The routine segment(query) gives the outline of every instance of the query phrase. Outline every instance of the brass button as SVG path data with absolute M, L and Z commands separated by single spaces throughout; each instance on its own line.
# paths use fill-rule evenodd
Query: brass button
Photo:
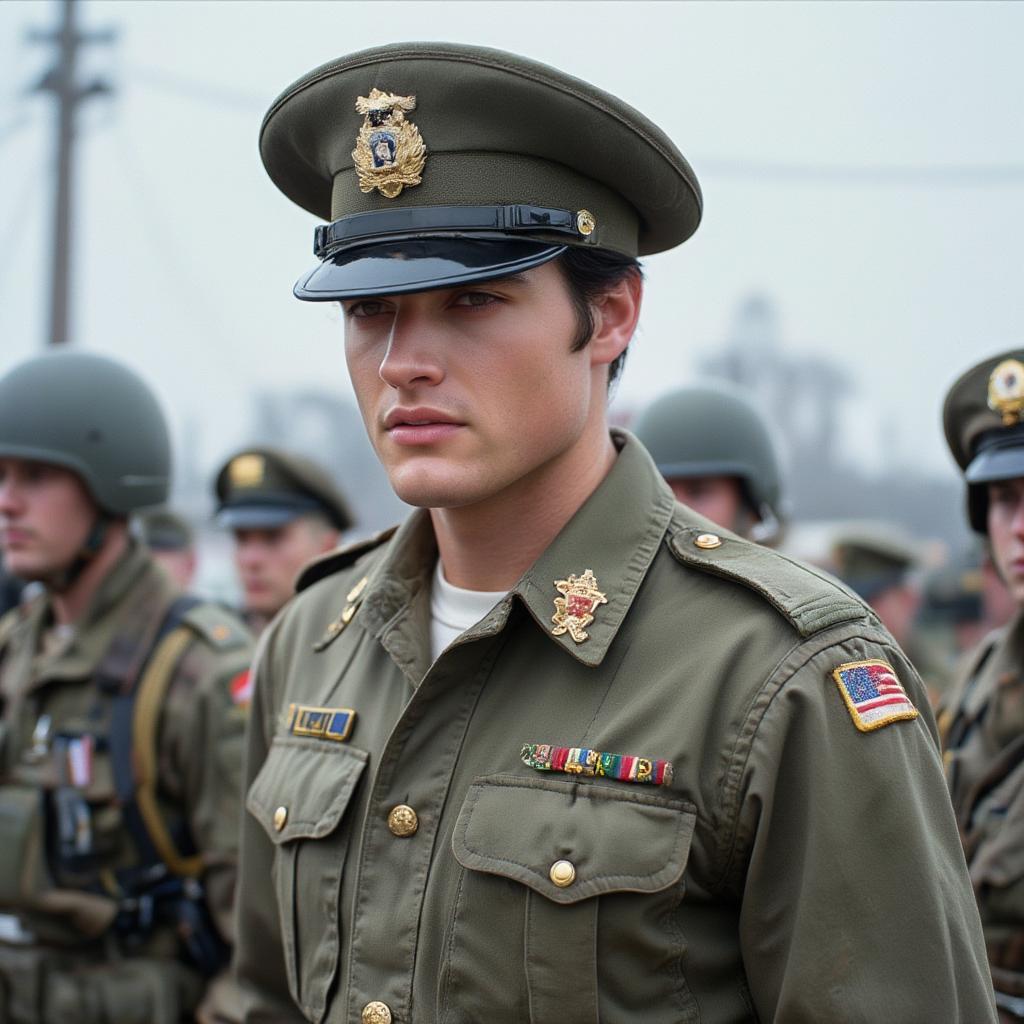
M 694 542 L 695 546 L 702 549 L 714 549 L 722 545 L 723 541 L 718 535 L 708 533 L 697 536 Z
M 384 1003 L 380 1001 L 372 1001 L 364 1006 L 361 1015 L 362 1024 L 392 1024 L 392 1014 L 388 1006 Z
M 286 823 L 288 815 L 288 809 L 284 806 L 280 806 L 274 811 L 273 822 L 275 830 L 280 831 L 283 829 Z
M 572 885 L 576 877 L 576 871 L 574 865 L 570 862 L 566 860 L 559 860 L 552 865 L 549 872 L 549 876 L 552 882 L 557 886 L 563 888 Z
M 596 219 L 592 213 L 585 209 L 580 209 L 577 214 L 577 230 L 581 235 L 588 236 L 596 229 Z
M 412 808 L 403 804 L 395 807 L 390 811 L 387 821 L 389 830 L 397 837 L 410 837 L 418 831 L 418 816 Z

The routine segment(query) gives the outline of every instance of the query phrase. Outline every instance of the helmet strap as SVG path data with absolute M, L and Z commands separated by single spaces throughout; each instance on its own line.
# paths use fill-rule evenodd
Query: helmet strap
M 45 581 L 48 588 L 58 593 L 64 593 L 72 586 L 100 552 L 106 539 L 111 517 L 99 510 L 83 543 L 70 565 L 54 574 Z

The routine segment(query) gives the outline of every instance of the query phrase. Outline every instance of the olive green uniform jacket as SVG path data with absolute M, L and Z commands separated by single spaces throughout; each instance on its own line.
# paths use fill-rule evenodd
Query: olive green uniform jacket
M 302 591 L 260 641 L 247 758 L 247 818 L 243 829 L 237 970 L 250 1002 L 246 1021 L 415 1022 L 419 1024 L 653 1024 L 742 1021 L 986 1022 L 995 1019 L 980 927 L 943 778 L 934 724 L 919 680 L 895 644 L 860 602 L 810 570 L 729 534 L 712 550 L 694 543 L 711 525 L 675 502 L 644 449 L 626 434 L 614 435 L 621 450 L 611 473 L 505 599 L 431 664 L 429 641 L 429 584 L 437 555 L 429 516 L 418 512 L 385 544 L 328 558 L 307 571 Z M 869 659 L 890 661 L 922 713 L 865 734 L 856 728 L 832 673 L 839 665 Z M 523 763 L 522 746 L 535 742 L 672 761 L 675 779 L 667 786 L 539 771 Z M 591 569 L 605 596 L 582 643 L 553 633 L 554 583 Z M 567 886 L 551 880 L 556 861 L 571 863 L 575 876 Z M 343 736 L 344 707 L 356 713 L 349 737 Z M 320 720 L 305 708 L 333 709 Z
M 967 664 L 947 710 L 941 713 L 947 776 L 982 921 L 993 978 L 1002 1005 L 1016 1006 L 1019 1016 L 1024 1018 L 1024 616 L 1018 616 L 1010 625 L 987 638 Z
M 136 771 L 146 761 L 155 784 L 155 819 L 167 829 L 174 853 L 191 862 L 205 890 L 205 909 L 226 939 L 231 926 L 241 794 L 241 765 L 246 709 L 232 698 L 231 684 L 243 679 L 251 653 L 251 638 L 238 621 L 215 605 L 195 605 L 165 645 L 155 642 L 176 595 L 168 578 L 134 541 L 103 582 L 78 626 L 62 639 L 52 637 L 49 599 L 44 593 L 0 622 L 0 1022 L 97 1024 L 168 1024 L 193 1011 L 204 990 L 200 974 L 187 965 L 171 914 L 170 884 L 140 878 L 139 868 L 147 865 L 127 820 L 113 764 L 115 704 L 127 681 L 137 680 L 153 649 L 163 650 L 169 681 L 161 700 L 140 718 L 141 691 L 130 720 L 131 756 Z M 136 730 L 149 721 L 148 742 Z

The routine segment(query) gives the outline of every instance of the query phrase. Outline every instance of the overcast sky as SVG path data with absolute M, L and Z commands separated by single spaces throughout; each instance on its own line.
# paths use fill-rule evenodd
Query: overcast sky
M 512 49 L 592 81 L 636 106 L 664 128 L 691 161 L 705 190 L 705 222 L 688 244 L 647 261 L 649 287 L 639 336 L 616 402 L 631 407 L 691 378 L 696 362 L 727 335 L 738 304 L 751 293 L 767 294 L 778 307 L 785 346 L 794 353 L 818 351 L 838 359 L 856 384 L 845 436 L 858 461 L 872 467 L 887 455 L 950 474 L 938 420 L 943 391 L 962 369 L 984 356 L 1024 341 L 1021 241 L 1024 237 L 1024 5 L 972 3 L 297 3 L 84 2 L 79 5 L 83 28 L 117 28 L 117 43 L 89 47 L 83 58 L 82 80 L 102 74 L 116 87 L 114 98 L 88 102 L 81 118 L 74 253 L 73 335 L 77 344 L 125 359 L 154 383 L 178 428 L 189 418 L 201 420 L 206 465 L 244 441 L 248 398 L 255 388 L 325 385 L 347 394 L 338 317 L 329 307 L 294 301 L 290 285 L 311 263 L 312 219 L 275 191 L 261 167 L 255 142 L 263 112 L 278 92 L 315 65 L 366 46 L 411 39 L 453 40 Z M 0 372 L 44 345 L 50 237 L 51 100 L 25 94 L 53 58 L 47 47 L 25 43 L 25 30 L 57 23 L 57 3 L 0 3 Z

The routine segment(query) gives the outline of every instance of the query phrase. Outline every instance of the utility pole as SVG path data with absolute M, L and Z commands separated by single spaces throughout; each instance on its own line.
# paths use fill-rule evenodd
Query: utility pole
M 64 344 L 71 340 L 69 325 L 69 299 L 72 243 L 75 127 L 78 108 L 91 97 L 112 94 L 113 88 L 100 77 L 80 86 L 77 80 L 77 59 L 80 46 L 91 43 L 112 43 L 117 34 L 111 29 L 93 32 L 80 32 L 76 27 L 77 0 L 61 0 L 62 17 L 60 27 L 54 31 L 31 30 L 27 37 L 30 42 L 54 44 L 57 49 L 55 62 L 34 87 L 33 92 L 52 93 L 57 103 L 56 161 L 51 269 L 50 318 L 48 341 L 50 345 Z

